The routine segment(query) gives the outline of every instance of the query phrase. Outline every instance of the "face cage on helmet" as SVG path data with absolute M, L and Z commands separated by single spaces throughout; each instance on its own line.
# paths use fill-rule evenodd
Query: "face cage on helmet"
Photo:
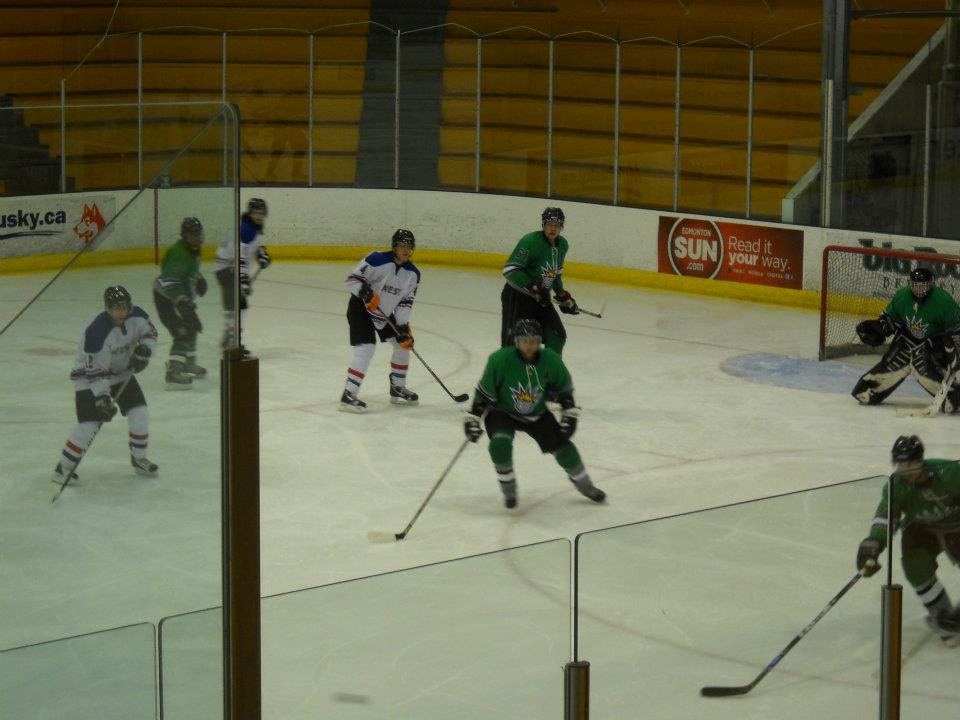
M 933 284 L 932 281 L 910 281 L 910 286 L 912 294 L 917 298 L 924 298 L 931 292 Z

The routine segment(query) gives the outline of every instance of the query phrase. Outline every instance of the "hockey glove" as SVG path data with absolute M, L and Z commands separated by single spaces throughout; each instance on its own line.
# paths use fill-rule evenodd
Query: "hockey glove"
M 262 246 L 258 248 L 257 256 L 257 260 L 258 264 L 261 269 L 266 269 L 272 263 L 272 259 L 265 247 Z
M 856 562 L 857 568 L 864 577 L 869 577 L 876 573 L 881 567 L 877 561 L 886 544 L 882 540 L 868 537 L 861 541 L 858 549 Z
M 579 413 L 579 408 L 575 407 L 571 407 L 562 409 L 560 424 L 560 434 L 565 440 L 569 440 L 576 432 Z
M 400 347 L 408 350 L 412 349 L 414 344 L 412 328 L 408 324 L 397 326 L 398 333 L 396 337 L 397 342 Z
M 109 394 L 104 394 L 96 397 L 94 401 L 94 406 L 96 417 L 99 422 L 110 422 L 117 412 L 117 408 L 112 398 Z
M 464 414 L 464 433 L 466 437 L 470 442 L 475 443 L 479 440 L 483 432 L 480 423 L 480 417 L 467 410 Z
M 538 303 L 543 306 L 549 306 L 551 303 L 549 288 L 544 288 L 539 285 L 534 285 L 531 289 Z
M 556 298 L 560 311 L 566 314 L 575 315 L 580 313 L 577 304 L 568 291 L 562 291 L 556 295 Z
M 856 331 L 860 339 L 864 344 L 873 347 L 881 346 L 885 340 L 884 327 L 880 320 L 866 320 L 857 324 Z
M 252 283 L 249 275 L 245 273 L 241 273 L 239 277 L 240 293 L 242 298 L 248 298 L 252 293 Z
M 192 299 L 185 295 L 181 295 L 175 300 L 174 307 L 175 312 L 181 323 L 181 330 L 188 335 L 202 330 L 202 325 L 196 311 L 196 306 Z
M 375 292 L 369 284 L 363 283 L 358 292 L 358 297 L 366 306 L 370 312 L 374 312 L 380 304 L 380 298 L 379 294 Z
M 152 352 L 148 346 L 138 344 L 134 350 L 133 354 L 130 359 L 128 365 L 128 369 L 135 374 L 140 372 L 146 368 L 149 362 Z
M 195 287 L 196 293 L 198 297 L 203 297 L 206 293 L 208 289 L 208 283 L 203 275 L 197 274 L 195 282 Z

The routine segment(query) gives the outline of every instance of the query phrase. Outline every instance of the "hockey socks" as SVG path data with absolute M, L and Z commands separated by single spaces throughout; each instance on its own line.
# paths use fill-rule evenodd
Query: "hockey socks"
M 348 393 L 354 396 L 358 394 L 360 388 L 373 357 L 375 350 L 375 345 L 371 343 L 354 346 L 354 354 L 348 369 L 344 389 Z
M 79 423 L 74 427 L 65 443 L 58 465 L 65 478 L 77 466 L 83 455 L 92 443 L 101 425 L 97 422 L 88 421 Z
M 599 503 L 604 501 L 605 493 L 593 484 L 582 462 L 576 447 L 572 442 L 568 442 L 555 453 L 556 461 L 567 473 L 570 480 L 581 494 L 593 501 Z

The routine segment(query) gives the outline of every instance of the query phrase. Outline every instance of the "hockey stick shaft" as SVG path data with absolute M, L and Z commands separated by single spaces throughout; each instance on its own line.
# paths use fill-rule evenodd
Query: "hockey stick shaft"
M 396 534 L 379 532 L 372 532 L 368 534 L 369 539 L 374 542 L 400 540 L 404 539 L 411 530 L 414 524 L 419 517 L 467 446 L 469 440 L 465 439 L 436 482 L 410 521 L 402 532 Z
M 783 648 L 750 684 L 743 686 L 728 687 L 724 686 L 709 686 L 701 688 L 701 695 L 708 697 L 720 697 L 746 694 L 756 686 L 786 655 L 827 613 L 861 578 L 862 574 L 858 572 L 827 604 L 815 618 Z
M 79 458 L 77 463 L 67 474 L 67 476 L 57 492 L 50 502 L 55 503 L 69 483 L 76 475 L 76 469 L 85 456 L 86 452 Z M 114 400 L 118 398 L 122 395 L 133 376 L 133 372 L 124 381 L 115 395 L 111 394 Z M 100 427 L 102 427 L 102 422 L 96 431 L 99 432 Z
M 414 347 L 410 347 L 412 352 L 447 394 L 456 402 L 465 402 L 470 396 L 466 393 L 454 396 L 444 383 L 423 359 Z M 400 332 L 396 325 L 392 322 L 389 316 L 383 316 L 389 327 L 399 336 Z
M 576 310 L 580 313 L 588 315 L 594 317 L 598 318 L 602 318 L 602 314 L 606 303 L 602 304 L 600 312 L 596 312 L 588 310 L 578 305 Z M 554 304 L 561 305 L 554 297 Z
M 898 416 L 903 417 L 926 417 L 938 415 L 942 411 L 942 407 L 947 396 L 956 378 L 957 372 L 956 370 L 945 375 L 937 392 L 928 405 L 920 409 L 904 408 L 898 409 Z

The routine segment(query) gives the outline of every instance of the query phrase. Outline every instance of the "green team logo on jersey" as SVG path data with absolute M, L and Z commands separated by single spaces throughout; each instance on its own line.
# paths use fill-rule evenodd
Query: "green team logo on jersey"
M 550 288 L 556 279 L 558 274 L 557 264 L 553 261 L 547 261 L 541 268 L 542 285 L 547 288 Z
M 518 385 L 510 389 L 513 400 L 514 407 L 519 414 L 528 414 L 532 413 L 542 394 L 539 389 L 534 389 L 531 384 L 525 387 L 519 382 Z

